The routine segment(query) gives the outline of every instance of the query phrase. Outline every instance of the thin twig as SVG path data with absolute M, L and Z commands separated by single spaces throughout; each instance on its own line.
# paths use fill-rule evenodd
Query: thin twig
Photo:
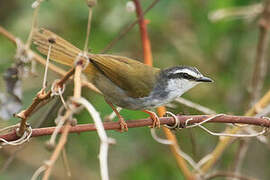
M 48 162 L 48 168 L 46 170 L 42 179 L 44 180 L 48 180 L 52 170 L 52 168 L 54 164 L 62 150 L 67 141 L 67 137 L 70 129 L 72 126 L 70 125 L 70 121 L 67 121 L 67 122 L 64 127 L 63 129 L 63 133 L 59 140 L 59 142 L 56 147 L 49 161 Z M 71 112 L 72 111 L 66 111 L 70 113 L 66 113 L 67 116 L 69 116 Z
M 120 30 L 120 33 L 109 43 L 108 44 L 101 52 L 101 53 L 105 53 L 107 52 L 120 40 L 139 22 L 139 21 L 138 17 L 134 22 L 125 26 L 121 32 Z M 158 0 L 154 0 L 146 9 L 143 13 L 143 15 L 147 14 L 149 11 L 150 10 L 160 1 Z
M 49 62 L 50 58 L 51 48 L 52 48 L 52 44 L 50 44 L 49 47 L 48 53 L 46 61 L 45 69 L 43 83 L 42 88 L 45 89 L 47 84 L 48 69 Z
M 239 142 L 239 144 L 236 154 L 234 158 L 235 159 L 234 162 L 232 169 L 233 173 L 238 174 L 239 174 L 244 160 L 244 158 L 246 155 L 249 145 L 249 140 L 243 139 L 242 138 Z M 233 180 L 237 180 L 236 176 L 235 178 L 231 179 Z
M 92 7 L 89 7 L 88 21 L 87 28 L 86 36 L 84 48 L 84 52 L 87 53 L 88 51 L 88 45 L 90 33 L 91 28 L 91 24 L 92 12 Z
M 205 177 L 204 179 L 207 180 L 213 179 L 219 177 L 224 177 L 237 178 L 239 180 L 257 180 L 254 178 L 248 177 L 238 174 L 231 172 L 221 171 L 217 171 L 219 172 L 216 172 Z
M 258 15 L 263 11 L 263 7 L 262 3 L 257 3 L 255 4 L 243 6 L 232 7 L 228 8 L 228 7 L 215 10 L 208 13 L 208 19 L 213 22 L 215 23 L 222 20 L 233 20 L 241 18 L 241 19 L 246 18 L 250 18 L 254 17 L 254 18 Z
M 0 173 L 2 173 L 7 170 L 10 165 L 16 157 L 19 152 L 26 147 L 26 144 L 24 144 L 18 147 L 17 148 L 14 152 L 12 152 L 8 158 L 2 165 L 0 169 Z
M 62 151 L 62 155 L 61 153 L 63 161 L 63 162 L 67 175 L 67 176 L 69 180 L 72 176 L 70 167 L 67 155 L 66 148 L 64 147 Z
M 31 45 L 33 33 L 35 28 L 36 28 L 37 24 L 37 18 L 40 6 L 40 2 L 37 7 L 35 7 L 33 15 L 31 29 L 27 40 L 26 47 L 28 50 L 30 46 Z
M 197 110 L 204 113 L 205 114 L 218 114 L 213 110 L 208 108 L 201 105 L 188 100 L 181 97 L 177 97 L 179 98 L 175 99 L 175 101 L 180 103 L 186 106 Z

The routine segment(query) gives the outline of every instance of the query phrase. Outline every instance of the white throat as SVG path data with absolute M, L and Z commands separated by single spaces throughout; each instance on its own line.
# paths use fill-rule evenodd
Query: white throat
M 167 86 L 166 91 L 169 92 L 168 97 L 169 100 L 175 99 L 175 98 L 180 96 L 193 87 L 198 84 L 199 84 L 199 82 L 186 80 L 187 79 L 172 79 L 168 81 L 168 85 Z

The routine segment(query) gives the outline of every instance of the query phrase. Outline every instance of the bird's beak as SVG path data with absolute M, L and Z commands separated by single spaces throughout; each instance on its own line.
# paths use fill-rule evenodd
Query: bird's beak
M 213 80 L 207 77 L 201 77 L 195 80 L 198 82 L 215 82 Z

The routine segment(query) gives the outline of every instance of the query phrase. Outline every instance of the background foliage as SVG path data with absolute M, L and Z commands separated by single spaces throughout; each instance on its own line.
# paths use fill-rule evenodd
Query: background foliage
M 155 66 L 162 68 L 175 65 L 190 65 L 198 67 L 200 71 L 214 79 L 216 83 L 199 85 L 184 95 L 184 97 L 219 112 L 235 114 L 241 114 L 248 109 L 248 89 L 250 84 L 258 34 L 257 17 L 245 19 L 227 19 L 214 23 L 208 20 L 209 13 L 220 8 L 244 6 L 253 4 L 261 1 L 219 0 L 191 0 L 187 1 L 169 0 L 161 0 L 145 17 L 150 20 L 148 28 L 152 45 Z M 168 147 L 159 144 L 152 139 L 148 128 L 129 129 L 128 133 L 108 132 L 113 137 L 118 141 L 116 145 L 111 146 L 109 154 L 109 165 L 111 179 L 179 179 L 183 178 Z M 64 0 L 60 1 L 45 1 L 41 7 L 38 20 L 39 26 L 47 28 L 55 32 L 82 49 L 84 44 L 86 29 L 88 9 L 84 1 Z M 120 32 L 121 28 L 135 19 L 135 12 L 126 12 L 126 0 L 114 0 L 108 1 L 100 0 L 94 9 L 90 41 L 90 48 L 92 52 L 98 53 Z M 67 151 L 74 179 L 99 179 L 98 161 L 97 156 L 98 152 L 97 133 L 70 134 L 67 146 Z M 17 156 L 18 158 L 0 175 L 0 179 L 29 179 L 36 168 L 41 165 L 42 161 L 48 158 L 50 153 L 44 147 L 44 143 L 49 137 L 33 138 Z M 0 1 L 0 24 L 25 41 L 30 30 L 33 10 L 31 6 L 32 1 L 9 0 L 11 1 Z M 180 144 L 183 150 L 198 160 L 213 149 L 218 141 L 218 137 L 213 137 L 198 129 L 189 129 L 176 132 Z M 242 169 L 243 173 L 261 179 L 267 179 L 270 175 L 269 163 L 270 157 L 269 151 L 265 146 L 253 140 L 250 147 Z M 142 59 L 142 49 L 137 26 L 123 38 L 109 53 L 130 57 L 137 59 Z M 23 79 L 23 104 L 25 108 L 31 103 L 34 96 L 42 85 L 43 66 L 37 65 L 37 76 L 30 76 Z M 14 46 L 0 35 L 0 71 L 1 75 L 12 64 L 15 51 Z M 101 97 L 85 89 L 83 93 L 100 112 L 103 117 L 111 112 L 110 108 Z M 228 170 L 232 165 L 238 143 L 234 143 L 225 153 L 214 169 Z M 54 179 L 62 179 L 66 178 L 61 160 L 59 160 L 53 171 Z M 53 101 L 32 117 L 30 121 L 34 124 L 39 118 L 43 118 L 53 105 Z M 148 116 L 135 111 L 123 110 L 122 115 L 127 119 L 134 119 Z M 193 114 L 197 112 L 178 104 L 176 109 L 170 110 L 176 113 Z M 16 148 L 10 148 L 1 152 L 0 163 L 4 163 L 8 156 Z M 89 115 L 83 111 L 78 117 L 78 123 L 89 123 Z M 19 119 L 12 118 L 8 121 L 0 121 L 4 127 L 7 123 L 15 124 Z M 224 125 L 208 125 L 208 127 L 217 130 L 222 130 Z M 264 93 L 270 85 L 268 72 L 266 79 Z M 58 76 L 50 71 L 50 83 Z M 1 92 L 5 91 L 4 82 L 1 78 L 0 83 Z M 149 5 L 151 1 L 142 1 L 143 8 Z M 46 125 L 53 121 L 53 117 L 46 118 Z

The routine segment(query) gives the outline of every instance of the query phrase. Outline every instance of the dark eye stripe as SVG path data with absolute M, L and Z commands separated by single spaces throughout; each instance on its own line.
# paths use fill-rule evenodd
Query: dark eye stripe
M 174 74 L 170 74 L 168 77 L 171 79 L 177 79 L 175 78 L 184 79 L 195 80 L 196 78 L 186 73 L 178 73 Z

